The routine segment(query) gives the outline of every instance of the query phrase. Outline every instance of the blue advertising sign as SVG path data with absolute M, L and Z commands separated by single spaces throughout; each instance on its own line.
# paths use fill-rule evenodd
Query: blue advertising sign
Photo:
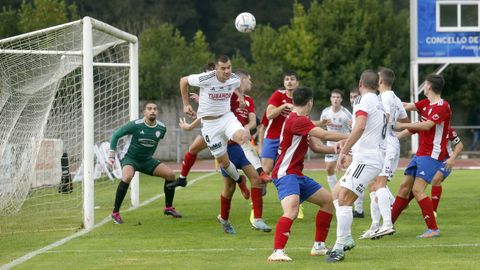
M 418 34 L 418 58 L 427 57 L 476 57 L 480 56 L 480 32 L 437 32 L 436 25 L 436 0 L 418 0 L 417 3 L 417 24 Z

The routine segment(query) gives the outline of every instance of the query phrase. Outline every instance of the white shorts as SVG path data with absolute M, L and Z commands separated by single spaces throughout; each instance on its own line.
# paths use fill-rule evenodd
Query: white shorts
M 399 160 L 399 152 L 397 151 L 387 151 L 385 156 L 384 165 L 381 172 L 380 172 L 379 176 L 386 176 L 388 181 L 392 179 L 395 172 L 398 166 Z
M 338 154 L 326 154 L 325 157 L 325 162 L 337 162 L 338 156 Z
M 232 139 L 235 132 L 241 129 L 245 130 L 242 125 L 231 111 L 218 118 L 213 120 L 206 120 L 202 119 L 202 126 L 201 131 L 204 139 L 213 156 L 217 158 L 221 156 L 227 152 L 227 148 L 228 140 Z
M 345 174 L 339 181 L 341 186 L 346 188 L 352 191 L 358 196 L 362 195 L 364 191 L 368 186 L 369 183 L 374 180 L 375 177 L 378 176 L 381 171 L 381 167 L 369 165 L 367 164 L 363 164 L 353 161 L 347 169 Z

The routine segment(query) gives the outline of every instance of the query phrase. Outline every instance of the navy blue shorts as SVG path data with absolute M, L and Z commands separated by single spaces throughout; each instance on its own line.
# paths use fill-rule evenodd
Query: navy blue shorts
M 240 145 L 235 143 L 236 144 L 228 144 L 227 148 L 227 152 L 230 160 L 235 166 L 237 169 L 241 169 L 245 166 L 250 165 L 250 163 L 246 157 L 243 150 Z M 225 172 L 223 168 L 222 167 L 221 172 L 224 177 L 229 177 L 229 175 Z
M 405 170 L 404 174 L 413 176 L 415 178 L 421 178 L 430 184 L 433 178 L 437 171 L 439 171 L 443 163 L 429 156 L 414 156 L 410 162 Z
M 320 189 L 323 187 L 313 179 L 306 176 L 299 176 L 295 174 L 289 174 L 278 179 L 274 179 L 273 182 L 278 191 L 278 197 L 280 201 L 286 197 L 290 195 L 299 195 L 300 199 L 300 203 L 302 203 Z

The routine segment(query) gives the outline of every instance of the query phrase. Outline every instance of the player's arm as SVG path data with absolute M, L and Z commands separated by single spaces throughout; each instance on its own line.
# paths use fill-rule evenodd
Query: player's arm
M 118 140 L 122 137 L 129 134 L 132 134 L 132 125 L 134 125 L 130 122 L 128 122 L 128 123 L 122 126 L 115 131 L 112 135 L 110 141 L 110 150 L 116 151 Z
M 328 121 L 327 119 L 320 119 L 322 120 L 312 121 L 313 122 L 315 126 L 323 128 L 325 127 Z
M 239 106 L 240 108 L 244 108 L 246 105 L 245 99 L 244 95 L 240 93 L 239 88 L 235 89 L 234 91 L 238 98 Z
M 409 103 L 403 102 L 403 106 L 406 111 L 418 111 L 417 106 L 416 108 L 415 103 Z
M 396 135 L 399 140 L 402 139 L 409 137 L 414 134 L 412 133 L 407 129 L 404 130 L 400 131 L 402 132 L 397 132 Z
M 291 109 L 293 108 L 293 104 L 289 103 L 285 103 L 277 107 L 271 104 L 270 103 L 267 107 L 266 114 L 267 119 L 273 119 L 279 116 L 283 110 L 288 109 L 292 110 Z
M 367 113 L 362 111 L 358 111 L 355 120 L 355 124 L 350 134 L 344 143 L 337 143 L 335 147 L 341 147 L 337 161 L 337 169 L 345 168 L 347 161 L 346 157 L 351 151 L 352 146 L 358 141 L 364 132 L 366 127 L 367 117 Z
M 343 147 L 340 152 L 340 155 L 345 155 L 349 153 L 353 145 L 359 140 L 363 133 L 366 127 L 367 117 L 367 115 L 363 114 L 359 114 L 356 118 L 355 124 L 350 134 L 343 145 Z
M 180 79 L 180 84 L 179 82 L 183 106 L 184 112 L 185 113 L 189 116 L 192 117 L 194 117 L 196 113 L 195 112 L 190 104 L 189 97 L 188 87 L 189 85 L 188 80 L 188 76 L 185 76 Z
M 411 120 L 407 117 L 399 119 L 397 119 L 398 122 L 403 123 L 409 123 L 410 121 Z
M 265 126 L 262 124 L 260 124 L 257 129 L 258 137 L 258 145 L 257 149 L 259 153 L 261 153 L 263 145 L 263 142 L 265 134 Z
M 244 127 L 248 132 L 249 134 L 250 132 L 250 130 L 254 129 L 256 126 L 256 117 L 255 113 L 250 112 L 248 115 L 249 122 L 248 120 L 248 122 Z
M 452 169 L 455 164 L 455 161 L 458 156 L 463 149 L 464 145 L 463 143 L 457 135 L 451 142 L 454 144 L 455 144 L 453 151 L 453 152 L 450 156 L 445 162 L 445 169 L 450 170 Z
M 318 138 L 322 140 L 331 141 L 339 141 L 348 138 L 348 134 L 341 133 L 335 132 L 327 131 L 319 127 L 314 127 L 316 128 L 311 129 L 308 134 L 309 135 L 312 137 L 314 137 Z
M 200 122 L 201 122 L 200 118 L 195 119 L 192 123 L 188 124 L 185 119 L 186 118 L 179 118 L 179 127 L 184 130 L 186 131 L 190 131 L 199 126 Z
M 309 142 L 309 146 L 312 151 L 316 153 L 330 154 L 334 154 L 335 152 L 334 147 L 331 147 L 327 146 L 321 142 L 321 140 L 315 137 L 310 137 Z
M 130 122 L 126 124 L 117 129 L 112 135 L 110 141 L 110 147 L 108 155 L 107 163 L 110 167 L 114 165 L 116 152 L 118 141 L 119 139 L 124 136 L 132 133 L 131 129 L 133 124 Z
M 418 131 L 424 131 L 429 130 L 433 127 L 435 126 L 435 122 L 430 120 L 427 120 L 427 121 L 412 123 L 403 123 L 397 122 L 396 124 L 396 128 L 399 129 L 408 129 Z

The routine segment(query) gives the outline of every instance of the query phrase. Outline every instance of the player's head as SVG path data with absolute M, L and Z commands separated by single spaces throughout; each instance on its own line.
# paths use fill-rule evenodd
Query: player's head
M 331 100 L 331 105 L 335 107 L 341 106 L 341 104 L 343 100 L 343 91 L 339 89 L 334 89 L 331 91 L 330 102 Z
M 225 55 L 221 55 L 216 58 L 215 64 L 216 76 L 219 81 L 223 82 L 227 81 L 230 77 L 232 72 L 232 67 L 231 62 L 229 57 Z
M 393 71 L 393 70 L 390 69 L 385 67 L 381 67 L 378 72 L 379 78 L 379 86 L 382 87 L 382 86 L 387 89 L 391 89 L 393 85 L 395 79 L 395 75 Z
M 353 104 L 355 99 L 358 95 L 360 95 L 358 87 L 355 87 L 350 90 L 350 102 L 353 108 Z
M 311 110 L 313 106 L 313 92 L 310 88 L 304 87 L 298 87 L 293 93 L 293 105 L 297 107 L 307 107 L 307 112 L 306 110 L 307 115 L 310 114 Z
M 284 86 L 286 90 L 293 90 L 297 88 L 299 84 L 297 75 L 295 72 L 291 71 L 286 71 L 288 72 L 285 72 L 283 77 L 284 81 Z
M 445 81 L 442 75 L 432 74 L 430 74 L 426 76 L 425 81 L 425 87 L 424 85 L 425 95 L 427 95 L 432 90 L 435 94 L 440 95 L 442 92 L 443 88 L 445 84 Z
M 245 70 L 237 70 L 236 69 L 235 74 L 240 77 L 240 89 L 239 89 L 242 94 L 247 92 L 251 90 L 252 86 L 251 77 L 249 73 Z
M 156 102 L 152 100 L 148 100 L 144 103 L 143 108 L 143 112 L 144 118 L 149 120 L 150 121 L 155 121 L 158 113 L 157 106 Z
M 204 66 L 204 70 L 202 71 L 206 72 L 215 70 L 215 63 L 211 62 L 209 62 Z
M 378 74 L 372 70 L 369 69 L 362 72 L 359 83 L 359 89 L 361 94 L 362 94 L 367 91 L 372 92 L 377 91 L 379 78 Z

